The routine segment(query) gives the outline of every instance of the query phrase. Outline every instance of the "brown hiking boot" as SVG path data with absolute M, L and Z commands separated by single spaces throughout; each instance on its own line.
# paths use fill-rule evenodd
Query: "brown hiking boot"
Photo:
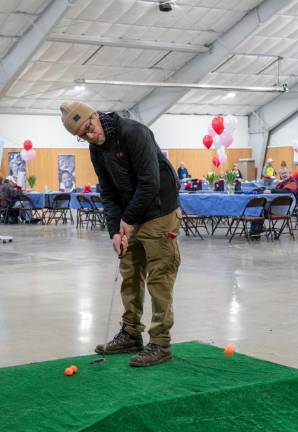
M 129 362 L 129 365 L 135 367 L 146 367 L 151 366 L 168 361 L 172 359 L 172 353 L 170 347 L 163 347 L 159 345 L 155 344 L 149 343 L 140 353 L 132 357 Z
M 109 342 L 105 344 L 97 345 L 94 351 L 99 354 L 105 354 L 128 353 L 134 353 L 143 350 L 143 342 L 141 334 L 135 335 L 131 335 L 122 327 L 118 334 L 115 335 L 113 339 Z

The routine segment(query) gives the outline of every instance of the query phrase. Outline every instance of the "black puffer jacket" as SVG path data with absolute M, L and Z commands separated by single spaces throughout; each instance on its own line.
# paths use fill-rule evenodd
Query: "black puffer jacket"
M 112 113 L 114 127 L 116 131 L 116 138 L 105 142 L 102 146 L 90 143 L 89 148 L 93 165 L 100 181 L 102 192 L 103 203 L 107 219 L 109 232 L 111 237 L 118 232 L 121 218 L 128 224 L 140 224 L 167 214 L 174 210 L 178 207 L 178 199 L 179 181 L 173 167 L 163 154 L 158 146 L 150 129 L 136 121 L 119 117 L 116 113 Z

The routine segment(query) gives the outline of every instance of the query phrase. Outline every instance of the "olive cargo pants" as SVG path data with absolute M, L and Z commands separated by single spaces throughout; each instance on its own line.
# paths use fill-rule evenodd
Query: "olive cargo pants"
M 151 297 L 152 305 L 152 319 L 149 331 L 150 342 L 158 345 L 169 346 L 170 342 L 170 330 L 174 323 L 173 310 L 173 288 L 180 262 L 180 256 L 178 243 L 176 237 L 179 233 L 181 213 L 178 209 L 169 214 L 149 221 L 136 227 L 135 231 L 129 242 L 127 253 L 121 260 L 120 267 L 122 278 L 121 293 L 124 310 L 122 320 L 128 333 L 135 334 L 144 331 L 145 327 L 141 322 L 145 291 L 145 282 L 147 279 L 147 287 Z

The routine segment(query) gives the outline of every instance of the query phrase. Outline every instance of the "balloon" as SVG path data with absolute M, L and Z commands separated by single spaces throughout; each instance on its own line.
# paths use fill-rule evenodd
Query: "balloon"
M 21 159 L 27 162 L 29 159 L 27 158 L 28 154 L 28 151 L 24 150 L 23 149 L 20 153 L 20 157 L 23 158 Z
M 218 117 L 214 117 L 212 121 L 212 126 L 215 132 L 219 135 L 221 135 L 224 130 L 224 118 L 221 116 L 216 116 Z
M 213 139 L 212 136 L 208 134 L 203 137 L 203 145 L 209 150 L 213 143 Z
M 27 161 L 30 161 L 35 159 L 36 158 L 36 154 L 35 150 L 31 149 L 27 151 Z
M 221 164 L 217 156 L 215 156 L 212 158 L 212 162 L 214 166 L 218 168 Z
M 218 150 L 218 156 L 217 156 L 219 161 L 221 165 L 225 164 L 227 162 L 228 158 L 225 152 L 225 148 L 223 147 Z
M 231 145 L 234 139 L 230 132 L 227 132 L 225 129 L 224 131 L 220 137 L 220 141 L 221 145 L 227 148 Z
M 232 133 L 234 132 L 236 128 L 238 123 L 238 119 L 234 116 L 233 115 L 229 115 L 224 118 L 224 125 L 225 131 Z
M 216 149 L 219 149 L 221 146 L 220 136 L 218 135 L 217 135 L 213 138 L 213 142 Z
M 209 135 L 211 135 L 213 138 L 216 134 L 216 133 L 213 128 L 212 125 L 209 125 L 208 127 L 208 131 Z
M 23 146 L 23 148 L 27 151 L 31 150 L 33 146 L 32 142 L 29 140 L 25 140 Z

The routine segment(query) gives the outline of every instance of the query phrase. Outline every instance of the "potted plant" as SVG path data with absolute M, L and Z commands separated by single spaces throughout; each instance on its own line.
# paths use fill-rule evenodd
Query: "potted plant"
M 210 190 L 212 190 L 214 189 L 214 185 L 217 179 L 218 181 L 219 177 L 220 176 L 213 172 L 210 172 L 204 177 L 208 184 Z
M 36 176 L 32 175 L 28 177 L 27 180 L 28 183 L 32 191 L 33 188 L 34 189 L 36 182 L 37 178 L 36 180 Z
M 234 191 L 234 184 L 237 177 L 237 173 L 236 172 L 231 170 L 225 173 L 225 180 L 227 184 L 227 189 L 228 193 L 232 194 Z

